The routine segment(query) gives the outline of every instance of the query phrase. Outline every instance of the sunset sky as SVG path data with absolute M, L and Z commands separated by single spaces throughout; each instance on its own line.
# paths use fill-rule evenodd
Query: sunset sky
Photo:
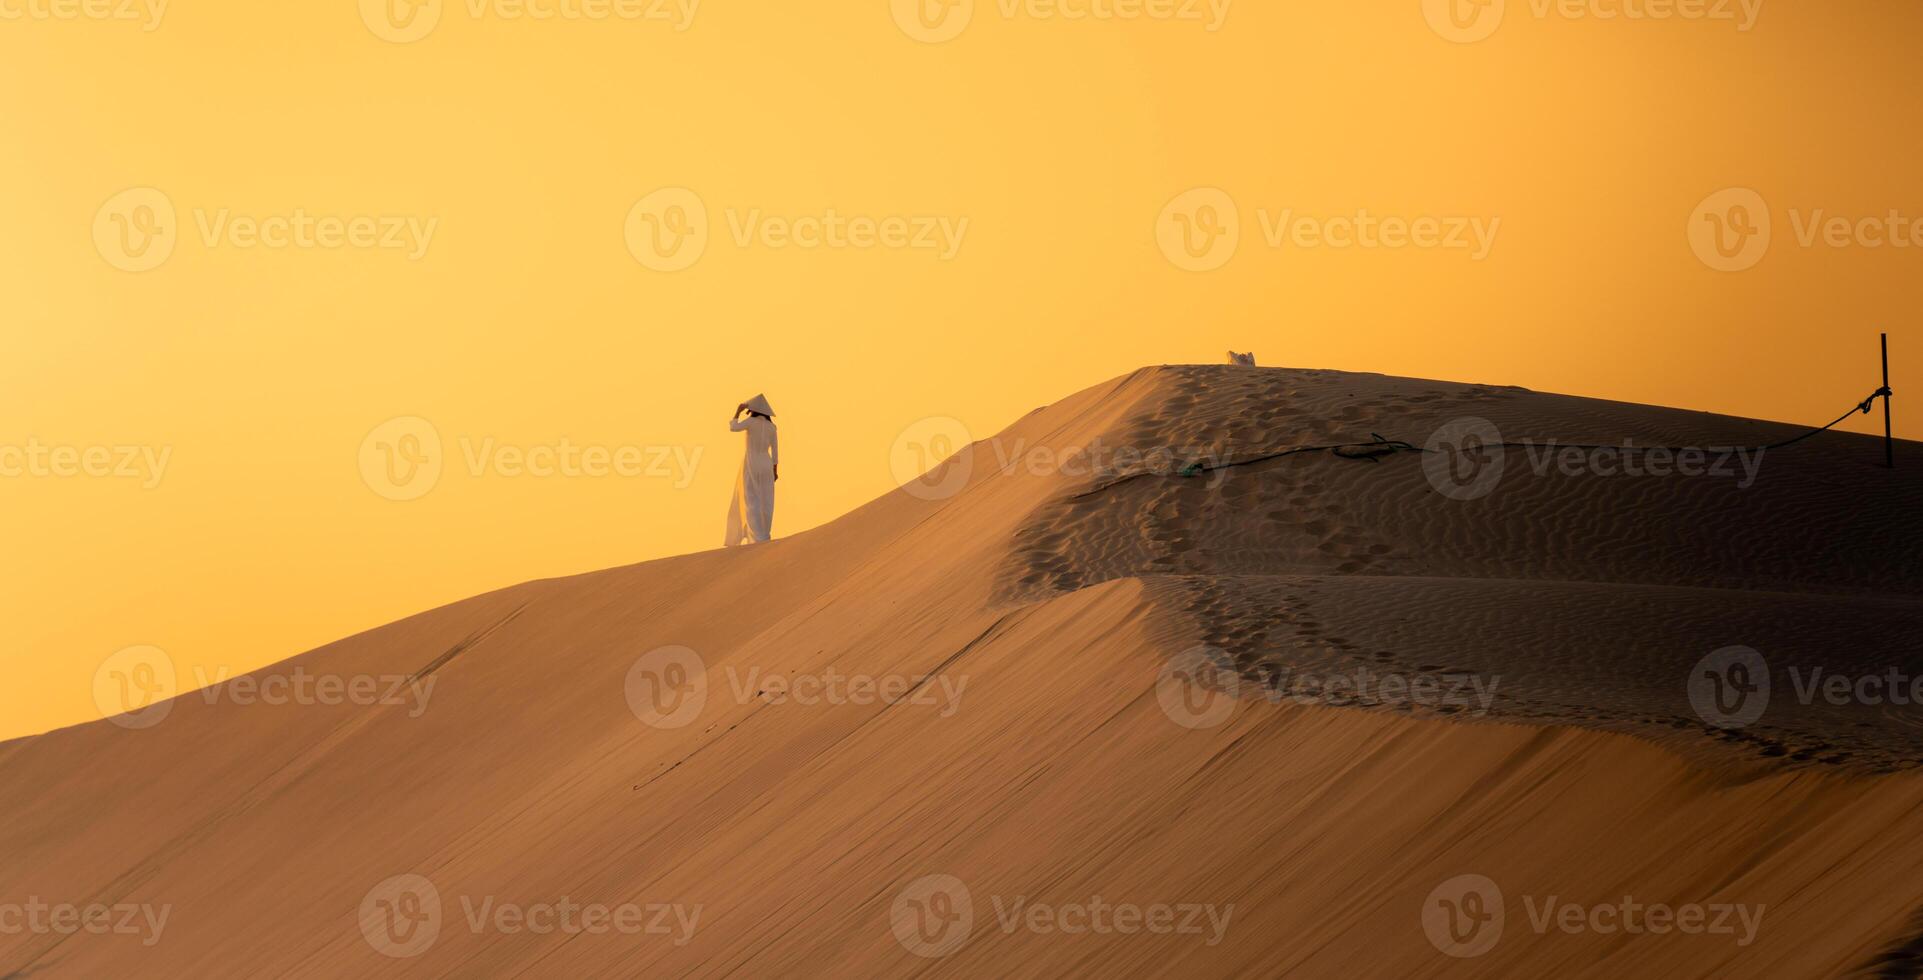
M 1145 364 L 1221 361 L 1225 349 L 1253 350 L 1262 363 L 1494 383 L 1818 425 L 1876 387 L 1876 332 L 1888 330 L 1901 382 L 1923 359 L 1923 140 L 1913 108 L 1923 100 L 1923 7 L 1913 2 L 1783 3 L 1650 0 L 1341 3 L 1151 0 L 773 3 L 718 0 L 310 0 L 0 1 L 0 535 L 5 541 L 0 739 L 97 718 L 96 671 L 128 646 L 166 650 L 185 688 L 496 586 L 716 547 L 741 446 L 725 423 L 737 402 L 764 391 L 779 415 L 782 458 L 776 536 L 819 525 L 888 490 L 928 419 L 954 419 L 979 439 L 1044 403 Z M 1923 433 L 1922 395 L 1895 399 L 1898 434 Z

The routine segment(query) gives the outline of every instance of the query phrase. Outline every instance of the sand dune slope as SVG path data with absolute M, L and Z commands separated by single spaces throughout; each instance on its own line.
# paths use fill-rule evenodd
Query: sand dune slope
M 1795 434 L 1794 427 L 1501 388 L 1328 372 L 1224 367 L 1145 369 L 1040 410 L 909 487 L 815 531 L 765 545 L 526 584 L 438 609 L 310 652 L 249 678 L 398 678 L 413 695 L 377 704 L 241 704 L 231 689 L 187 694 L 144 729 L 104 721 L 0 745 L 0 976 L 1272 975 L 1335 976 L 1819 976 L 1905 969 L 1923 889 L 1923 707 L 1800 694 L 1811 676 L 1923 675 L 1923 451 L 1906 442 L 1892 474 L 1869 439 L 1827 433 L 1726 475 L 1597 473 L 1506 450 L 1500 476 L 1468 491 L 1421 452 L 1352 460 L 1311 452 L 1182 477 L 1181 466 L 1384 436 L 1421 446 L 1466 418 L 1513 438 L 1589 444 L 1762 445 Z M 1731 646 L 1753 650 L 1771 691 L 1761 715 L 1719 728 L 1690 694 L 1704 656 Z M 166 919 L 146 934 L 9 927 L 35 903 L 109 906 Z

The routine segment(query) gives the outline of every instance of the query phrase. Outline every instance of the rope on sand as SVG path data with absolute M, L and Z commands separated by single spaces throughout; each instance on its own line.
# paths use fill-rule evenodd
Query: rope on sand
M 1242 466 L 1303 452 L 1328 451 L 1339 457 L 1377 462 L 1379 458 L 1399 452 L 1433 452 L 1402 440 L 1390 440 L 1373 431 L 1371 442 L 1300 447 L 1254 457 L 1211 465 L 1200 461 L 1191 462 L 1178 471 L 1178 476 L 1189 477 L 1236 466 Z M 1884 385 L 1826 425 L 1810 429 L 1792 438 L 1757 448 L 1757 452 L 1781 449 L 1833 428 L 1853 414 L 1868 414 L 1877 398 L 1890 396 L 1891 389 Z M 1639 451 L 1663 450 L 1673 453 L 1696 447 L 1650 446 L 1611 446 L 1570 444 L 1564 447 L 1586 450 L 1615 449 Z M 1494 449 L 1530 448 L 1541 444 L 1525 442 L 1482 443 L 1481 448 Z
M 1379 462 L 1381 458 L 1403 452 L 1422 453 L 1440 451 L 1426 449 L 1402 440 L 1393 440 L 1373 432 L 1371 441 L 1294 447 L 1243 459 L 1212 463 L 1191 460 L 1174 474 L 1185 478 L 1241 466 L 1245 466 L 1303 453 L 1328 452 L 1340 458 Z M 1757 448 L 1758 453 L 1788 447 L 1832 428 L 1854 414 L 1868 414 L 1876 398 L 1887 398 L 1893 393 L 1885 384 L 1829 423 L 1806 431 L 1794 437 Z M 1571 445 L 1562 447 L 1586 450 L 1664 451 L 1675 453 L 1698 447 Z M 1140 477 L 1154 475 L 1150 470 L 1124 476 L 1074 495 L 1071 499 L 1086 497 Z M 1541 443 L 1517 442 L 1481 443 L 1482 449 L 1502 449 L 1533 448 Z

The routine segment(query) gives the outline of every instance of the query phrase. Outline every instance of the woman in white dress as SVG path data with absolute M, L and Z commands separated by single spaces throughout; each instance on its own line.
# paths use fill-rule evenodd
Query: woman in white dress
M 778 440 L 771 407 L 763 395 L 757 395 L 737 407 L 729 429 L 747 432 L 746 452 L 728 512 L 724 546 L 733 547 L 747 540 L 762 542 L 770 541 L 774 500 L 774 483 L 778 478 Z M 744 421 L 741 417 L 744 411 L 748 416 Z

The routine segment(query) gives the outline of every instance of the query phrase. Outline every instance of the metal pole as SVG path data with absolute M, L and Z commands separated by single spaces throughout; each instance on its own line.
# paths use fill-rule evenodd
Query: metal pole
M 1886 467 L 1893 469 L 1893 443 L 1891 413 L 1891 395 L 1889 389 L 1889 374 L 1887 332 L 1881 334 L 1882 364 L 1882 381 L 1884 402 Z

